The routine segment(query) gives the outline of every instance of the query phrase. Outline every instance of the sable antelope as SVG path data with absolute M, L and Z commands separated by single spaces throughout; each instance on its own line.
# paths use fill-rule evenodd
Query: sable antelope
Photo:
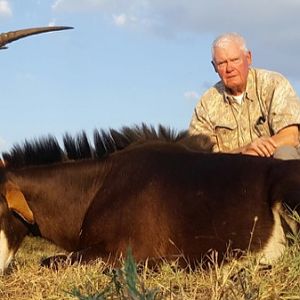
M 40 27 L 24 29 L 9 32 L 0 34 L 0 49 L 7 49 L 6 44 L 10 43 L 19 39 L 29 36 L 52 31 L 58 31 L 62 30 L 73 29 L 73 27 L 65 26 L 49 26 L 47 27 Z
M 71 252 L 68 258 L 71 262 L 87 262 L 99 258 L 111 263 L 130 247 L 137 261 L 149 260 L 155 262 L 163 258 L 167 260 L 179 259 L 180 263 L 196 266 L 211 248 L 218 251 L 220 260 L 228 250 L 249 250 L 262 255 L 263 262 L 272 262 L 282 254 L 286 243 L 283 223 L 287 223 L 295 234 L 298 228 L 285 213 L 284 204 L 299 211 L 300 193 L 300 161 L 287 161 L 238 155 L 206 153 L 192 146 L 186 134 L 170 138 L 164 129 L 162 135 L 145 128 L 123 131 L 95 132 L 94 147 L 83 133 L 74 139 L 68 135 L 64 136 L 65 150 L 61 149 L 54 137 L 50 137 L 16 146 L 8 153 L 3 155 L 6 163 L 4 168 L 0 168 L 0 246 L 0 270 L 4 270 L 12 259 L 25 235 L 33 229 L 38 229 L 41 236 Z M 54 256 L 44 261 L 42 265 L 50 265 L 62 256 Z

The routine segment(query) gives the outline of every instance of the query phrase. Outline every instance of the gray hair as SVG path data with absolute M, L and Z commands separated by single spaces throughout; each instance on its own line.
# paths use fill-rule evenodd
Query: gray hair
M 211 50 L 212 56 L 213 59 L 214 57 L 214 50 L 216 47 L 223 48 L 231 42 L 236 42 L 239 46 L 240 44 L 240 49 L 247 53 L 248 49 L 249 48 L 247 48 L 245 39 L 239 34 L 234 32 L 229 32 L 231 33 L 225 33 L 219 36 L 213 41 Z

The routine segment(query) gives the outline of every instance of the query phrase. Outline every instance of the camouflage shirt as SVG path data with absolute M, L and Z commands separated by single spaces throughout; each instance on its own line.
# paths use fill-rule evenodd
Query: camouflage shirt
M 193 135 L 201 133 L 210 136 L 214 145 L 213 152 L 227 152 L 244 146 L 250 143 L 255 139 L 262 136 L 271 136 L 277 133 L 282 129 L 290 125 L 300 125 L 300 103 L 299 99 L 291 85 L 287 79 L 278 73 L 260 69 L 255 69 L 251 68 L 249 71 L 246 90 L 243 97 L 243 100 L 240 105 L 230 94 L 226 93 L 223 83 L 219 82 L 207 91 L 202 97 L 195 109 L 189 128 L 189 133 Z

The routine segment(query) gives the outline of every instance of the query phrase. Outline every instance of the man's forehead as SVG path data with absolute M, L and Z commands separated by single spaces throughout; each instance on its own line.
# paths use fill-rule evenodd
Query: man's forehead
M 242 48 L 242 44 L 239 42 L 235 40 L 231 39 L 223 39 L 225 40 L 221 40 L 215 45 L 214 46 L 214 50 L 221 49 L 237 49 L 241 50 Z
M 229 47 L 215 47 L 214 50 L 214 58 L 231 57 L 240 56 L 242 52 L 243 52 L 241 48 L 236 45 L 231 44 L 227 46 Z

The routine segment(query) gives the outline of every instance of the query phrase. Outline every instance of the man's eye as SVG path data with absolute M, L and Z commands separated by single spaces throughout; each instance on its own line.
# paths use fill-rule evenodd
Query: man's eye
M 240 58 L 236 58 L 232 60 L 232 62 L 237 63 L 240 61 Z

